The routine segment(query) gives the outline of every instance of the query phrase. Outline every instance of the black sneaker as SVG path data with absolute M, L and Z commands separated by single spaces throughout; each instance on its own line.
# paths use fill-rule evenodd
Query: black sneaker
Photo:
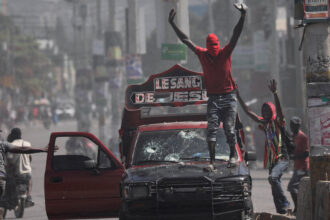
M 276 212 L 279 214 L 283 214 L 283 215 L 287 214 L 287 210 L 281 210 Z
M 211 172 L 215 172 L 217 170 L 213 164 L 209 164 L 208 166 L 203 169 L 204 171 Z
M 234 156 L 232 157 L 230 157 L 230 158 L 227 165 L 228 168 L 236 166 L 236 164 L 238 161 L 236 157 Z
M 290 202 L 288 201 L 284 203 L 283 211 L 284 210 L 288 210 L 290 207 Z
M 31 200 L 27 199 L 25 202 L 25 206 L 26 208 L 34 206 L 36 204 Z

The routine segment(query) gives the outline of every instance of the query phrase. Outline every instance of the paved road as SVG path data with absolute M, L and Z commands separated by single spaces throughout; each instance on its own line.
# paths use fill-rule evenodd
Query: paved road
M 25 210 L 24 219 L 32 220 L 47 219 L 45 209 L 43 179 L 45 169 L 46 155 L 41 153 L 39 154 L 34 154 L 32 163 L 33 171 L 33 190 L 32 195 L 36 205 Z M 267 180 L 267 172 L 264 170 L 254 170 L 251 172 L 253 180 L 253 193 L 252 197 L 255 211 L 258 212 L 263 211 L 275 213 L 275 209 L 271 193 L 270 187 Z M 65 122 L 60 122 L 57 126 L 53 126 L 50 130 L 46 130 L 39 124 L 32 125 L 28 127 L 23 128 L 23 138 L 31 142 L 33 146 L 45 146 L 48 142 L 51 131 L 74 131 L 77 125 L 72 121 L 67 121 Z M 283 180 L 282 184 L 286 195 L 291 203 L 293 204 L 290 196 L 286 189 L 290 176 L 289 172 L 283 176 Z M 97 136 L 97 131 L 96 122 L 93 123 L 92 132 Z M 15 219 L 14 215 L 11 210 L 7 215 L 7 219 Z

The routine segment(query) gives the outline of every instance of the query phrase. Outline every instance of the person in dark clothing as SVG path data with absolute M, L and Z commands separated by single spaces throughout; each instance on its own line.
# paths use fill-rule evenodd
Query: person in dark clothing
M 289 162 L 288 160 L 289 158 L 287 148 L 283 143 L 282 136 L 282 130 L 284 130 L 285 124 L 285 120 L 282 111 L 279 98 L 277 94 L 277 84 L 275 80 L 271 80 L 269 84 L 269 90 L 273 93 L 275 101 L 275 106 L 273 103 L 269 102 L 263 104 L 261 109 L 262 117 L 259 116 L 250 110 L 240 96 L 239 92 L 237 90 L 237 96 L 240 104 L 245 112 L 255 121 L 259 124 L 261 129 L 264 130 L 266 138 L 265 144 L 264 159 L 264 167 L 269 169 L 269 175 L 268 179 L 271 186 L 274 201 L 277 213 L 283 214 L 287 213 L 287 209 L 289 208 L 290 204 L 285 195 L 284 194 L 281 184 L 281 178 L 285 170 L 287 170 Z
M 301 179 L 306 176 L 309 176 L 309 157 L 308 138 L 305 133 L 300 130 L 301 123 L 301 119 L 299 117 L 295 116 L 290 121 L 290 128 L 292 132 L 293 140 L 295 147 L 293 154 L 294 166 L 294 172 L 292 177 L 288 185 L 288 190 L 290 193 L 295 206 L 294 209 L 293 213 L 295 216 L 297 209 L 297 197 L 299 185 Z
M 247 6 L 243 4 L 233 4 L 241 12 L 241 16 L 237 24 L 234 29 L 233 34 L 229 42 L 225 47 L 221 48 L 217 36 L 212 33 L 207 36 L 206 43 L 206 49 L 195 45 L 188 36 L 177 27 L 174 21 L 176 13 L 174 9 L 170 10 L 168 21 L 181 41 L 189 47 L 198 57 L 203 69 L 206 89 L 208 94 L 207 113 L 208 126 L 207 127 L 207 139 L 210 156 L 210 168 L 214 170 L 216 138 L 216 134 L 219 127 L 220 120 L 222 121 L 227 140 L 230 147 L 229 165 L 234 163 L 237 161 L 237 157 L 235 147 L 236 143 L 235 130 L 235 123 L 237 112 L 237 99 L 235 91 L 236 87 L 231 71 L 231 55 L 236 45 L 243 28 L 243 26 L 247 9 Z

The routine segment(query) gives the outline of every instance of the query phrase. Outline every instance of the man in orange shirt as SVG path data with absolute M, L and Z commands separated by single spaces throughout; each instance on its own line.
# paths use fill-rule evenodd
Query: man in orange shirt
M 293 213 L 295 214 L 297 210 L 297 197 L 299 185 L 301 178 L 309 175 L 309 157 L 308 138 L 300 129 L 301 124 L 301 120 L 300 118 L 295 116 L 290 121 L 290 128 L 293 134 L 293 140 L 295 147 L 295 149 L 293 153 L 294 167 L 294 172 L 292 177 L 288 185 L 288 190 L 290 193 L 295 206 Z

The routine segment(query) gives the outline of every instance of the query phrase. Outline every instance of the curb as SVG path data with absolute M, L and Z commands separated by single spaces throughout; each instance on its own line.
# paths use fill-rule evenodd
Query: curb
M 264 213 L 254 213 L 254 218 L 252 219 L 259 220 L 296 220 L 296 217 L 295 216 L 287 215 L 274 214 L 268 213 L 262 212 Z

